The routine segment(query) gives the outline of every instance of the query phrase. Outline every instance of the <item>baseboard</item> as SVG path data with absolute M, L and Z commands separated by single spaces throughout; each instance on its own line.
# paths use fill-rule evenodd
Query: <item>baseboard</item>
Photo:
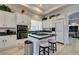
M 57 41 L 57 43 L 64 45 L 64 43 L 60 42 Z

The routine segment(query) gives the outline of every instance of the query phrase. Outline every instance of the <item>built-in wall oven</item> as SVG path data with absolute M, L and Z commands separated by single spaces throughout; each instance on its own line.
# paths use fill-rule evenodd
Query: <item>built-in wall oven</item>
M 28 26 L 26 25 L 17 25 L 17 39 L 21 39 L 29 37 L 28 36 Z

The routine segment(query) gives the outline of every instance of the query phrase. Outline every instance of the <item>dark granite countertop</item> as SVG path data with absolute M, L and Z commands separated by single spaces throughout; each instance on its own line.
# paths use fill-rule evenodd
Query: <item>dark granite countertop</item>
M 16 35 L 16 33 L 7 34 L 6 32 L 0 32 L 0 36 L 5 36 L 12 35 Z
M 43 39 L 48 38 L 56 35 L 54 34 L 42 35 L 30 34 L 29 36 L 40 40 Z

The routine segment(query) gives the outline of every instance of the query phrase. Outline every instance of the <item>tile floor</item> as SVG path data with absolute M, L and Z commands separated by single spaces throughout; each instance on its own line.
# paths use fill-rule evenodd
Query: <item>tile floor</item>
M 70 44 L 69 45 L 65 45 L 57 44 L 57 52 L 53 53 L 51 52 L 53 51 L 50 51 L 50 55 L 79 55 L 79 39 L 76 39 L 70 38 Z M 24 55 L 24 48 L 19 48 L 18 47 L 14 48 L 8 49 L 4 51 L 0 51 L 0 55 Z

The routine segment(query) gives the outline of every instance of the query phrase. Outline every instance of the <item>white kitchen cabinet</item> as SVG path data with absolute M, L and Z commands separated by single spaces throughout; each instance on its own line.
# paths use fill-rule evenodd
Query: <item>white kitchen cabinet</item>
M 27 16 L 26 15 L 22 15 L 23 24 L 25 25 L 29 25 L 28 24 Z
M 52 28 L 52 20 L 50 19 L 47 20 L 47 26 L 46 24 L 47 28 Z
M 51 19 L 48 19 L 47 22 L 48 28 L 51 28 Z
M 16 37 L 15 35 L 8 35 L 10 36 L 5 36 L 5 45 L 6 43 L 5 47 L 7 48 L 17 46 L 17 42 Z
M 46 28 L 49 28 L 49 20 L 47 18 L 46 23 Z
M 17 24 L 22 25 L 24 25 L 24 21 L 25 19 L 23 15 L 24 14 L 21 14 L 17 13 L 16 16 Z
M 16 18 L 14 13 L 7 12 L 3 11 L 0 11 L 0 27 L 10 27 L 15 28 L 16 26 Z
M 0 38 L 0 51 L 3 47 L 4 49 L 4 37 L 2 35 Z
M 18 46 L 17 45 L 17 43 L 16 36 L 14 35 L 10 35 L 6 36 L 0 36 L 0 50 L 9 48 L 14 47 Z
M 47 18 L 49 19 L 43 21 L 43 28 L 52 28 L 52 24 L 53 18 L 51 19 Z
M 42 25 L 43 23 L 43 28 L 47 28 L 47 21 L 45 20 L 41 22 L 43 22 Z
M 10 39 L 9 36 L 4 36 L 4 42 L 3 42 L 4 44 L 4 48 L 8 48 L 10 44 L 8 43 L 10 43 L 9 40 Z
M 17 39 L 16 35 L 13 35 L 9 36 L 9 43 L 10 47 L 13 46 L 17 46 Z
M 6 27 L 10 27 L 15 28 L 16 26 L 16 22 L 15 13 L 11 13 L 7 12 L 6 11 L 5 18 L 6 24 L 5 22 L 6 26 Z
M 5 12 L 4 11 L 0 11 L 0 27 L 4 27 L 5 25 Z
M 18 25 L 28 25 L 28 28 L 32 27 L 31 26 L 31 22 L 30 18 L 26 15 L 18 13 L 16 13 L 16 21 Z
M 21 25 L 25 25 L 25 21 L 26 22 L 24 14 L 21 14 L 17 13 L 16 16 L 17 24 Z

